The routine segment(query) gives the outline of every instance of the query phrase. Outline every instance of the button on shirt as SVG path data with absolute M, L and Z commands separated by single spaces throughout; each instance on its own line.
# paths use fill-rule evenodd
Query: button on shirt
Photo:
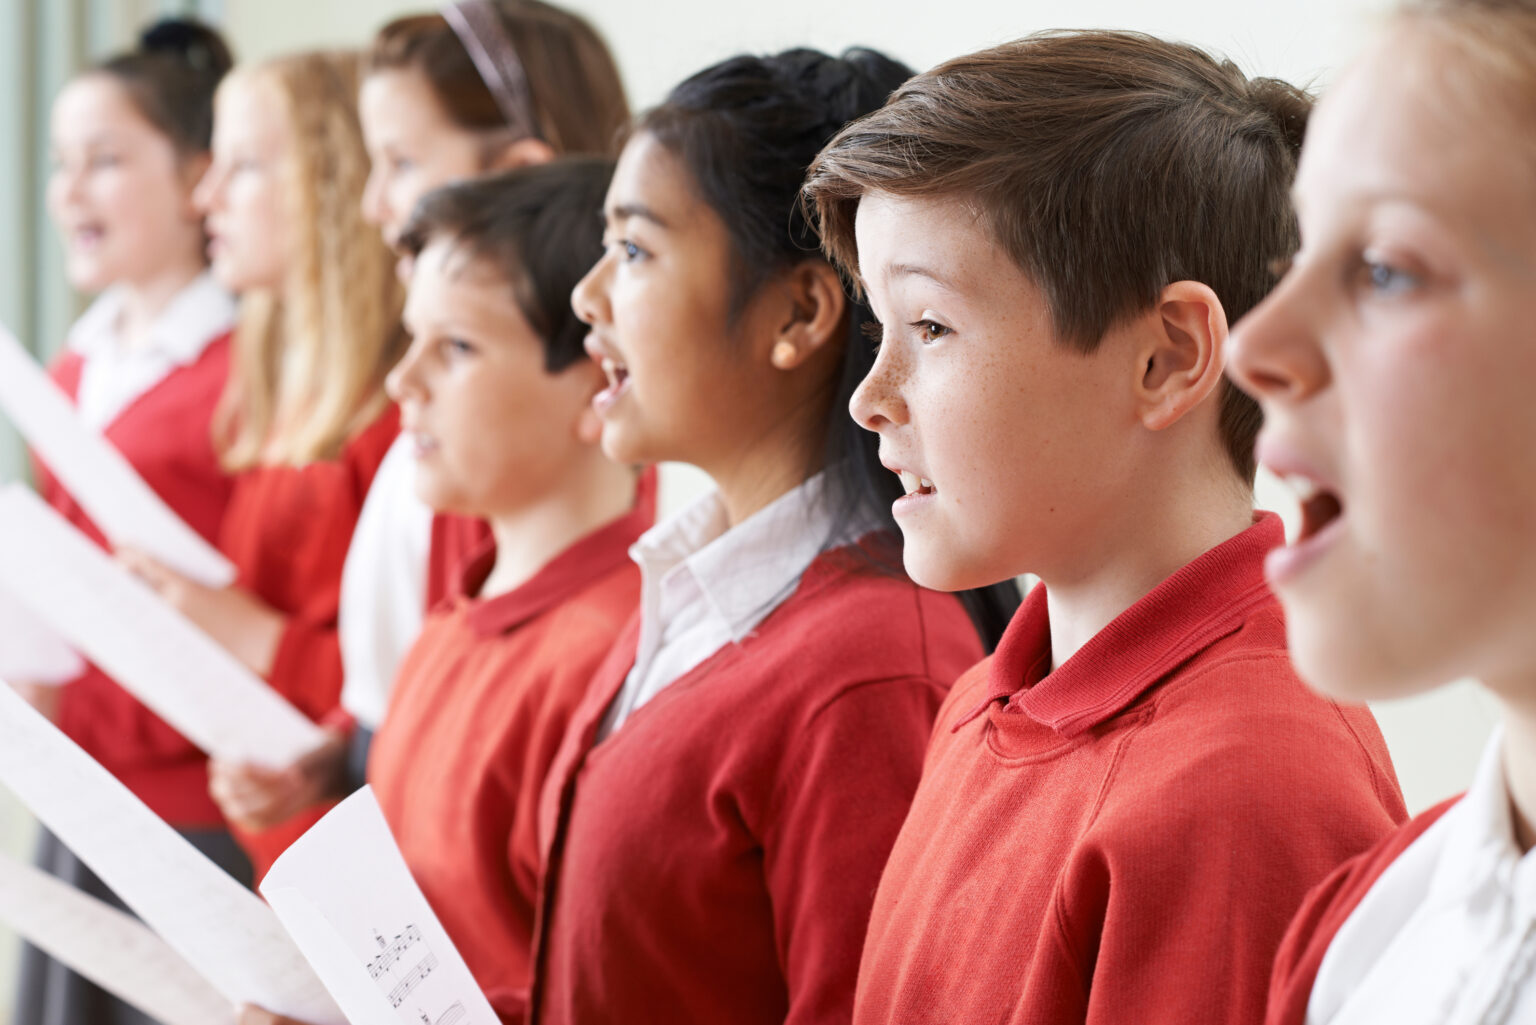
M 833 520 L 824 500 L 824 478 L 820 473 L 763 508 L 732 530 L 718 492 L 707 494 L 643 535 L 629 551 L 642 572 L 641 629 L 635 663 L 603 721 L 601 737 L 618 729 L 633 712 L 728 643 L 739 643 L 793 592 L 805 570 L 827 546 Z M 859 526 L 846 537 L 832 539 L 832 547 L 852 541 L 873 526 Z
M 83 366 L 75 404 L 83 421 L 95 430 L 104 430 L 130 405 L 165 379 L 173 370 L 194 363 L 210 344 L 233 328 L 237 310 L 235 301 L 206 270 L 180 291 L 156 317 L 145 340 L 131 349 L 122 342 L 121 321 L 127 293 L 119 286 L 106 290 L 82 315 L 70 331 L 69 346 L 82 357 Z
M 1490 740 L 1469 793 L 1420 836 L 1382 875 L 1340 929 L 1324 957 L 1308 1005 L 1307 1021 L 1313 1025 L 1431 1025 L 1499 1025 L 1536 1020 L 1536 851 L 1522 854 L 1516 844 L 1509 792 L 1503 774 L 1501 730 Z

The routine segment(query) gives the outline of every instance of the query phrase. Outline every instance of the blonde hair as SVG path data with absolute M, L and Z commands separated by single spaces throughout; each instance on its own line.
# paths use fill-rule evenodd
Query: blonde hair
M 1463 94 L 1456 97 L 1480 107 L 1490 101 L 1518 120 L 1521 139 L 1536 118 L 1536 0 L 1407 0 L 1394 15 L 1396 23 L 1424 29 L 1456 50 L 1466 61 L 1449 68 L 1439 80 L 1444 87 Z
M 215 428 L 224 467 L 233 472 L 259 465 L 300 465 L 335 457 L 352 435 L 372 421 L 386 405 L 383 379 L 403 351 L 404 335 L 399 323 L 404 293 L 395 273 L 395 258 L 361 214 L 359 199 L 369 170 L 356 108 L 360 58 L 352 52 L 311 52 L 280 58 L 235 71 L 221 88 L 262 87 L 281 102 L 292 140 L 283 174 L 293 220 L 294 252 L 281 295 L 253 291 L 242 297 L 230 378 L 220 404 Z

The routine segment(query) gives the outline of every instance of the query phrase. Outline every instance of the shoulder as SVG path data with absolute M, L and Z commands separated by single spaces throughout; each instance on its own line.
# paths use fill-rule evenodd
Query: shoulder
M 1389 867 L 1460 800 L 1459 796 L 1441 803 L 1409 820 L 1363 851 L 1343 863 L 1309 893 L 1291 923 L 1275 959 L 1267 1020 L 1272 1025 L 1301 1025 L 1305 1022 L 1307 1003 L 1324 955 L 1342 926 Z

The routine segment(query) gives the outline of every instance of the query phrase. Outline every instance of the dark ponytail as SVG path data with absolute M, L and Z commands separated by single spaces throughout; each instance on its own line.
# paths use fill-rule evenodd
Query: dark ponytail
M 211 141 L 214 94 L 220 81 L 233 65 L 233 56 L 218 31 L 190 19 L 164 19 L 153 24 L 142 33 L 137 50 L 105 60 L 94 69 L 94 73 L 107 75 L 121 84 L 140 113 L 172 142 L 178 152 L 185 155 L 207 152 Z
M 877 51 L 854 47 L 836 58 L 812 49 L 797 49 L 766 57 L 737 56 L 703 70 L 677 86 L 664 103 L 643 116 L 638 127 L 676 155 L 689 170 L 703 199 L 725 223 L 732 242 L 731 311 L 738 314 L 758 288 L 774 275 L 819 255 L 819 236 L 799 197 L 805 174 L 821 148 L 848 123 L 880 107 L 913 71 Z M 878 437 L 857 426 L 848 413 L 848 401 L 873 364 L 874 350 L 863 330 L 874 321 L 869 308 L 851 294 L 843 360 L 830 402 L 822 460 L 834 524 L 827 543 L 859 523 L 877 523 L 895 532 L 891 503 L 902 494 L 898 479 L 878 462 Z M 989 651 L 996 643 L 1020 599 L 1012 582 L 961 594 Z

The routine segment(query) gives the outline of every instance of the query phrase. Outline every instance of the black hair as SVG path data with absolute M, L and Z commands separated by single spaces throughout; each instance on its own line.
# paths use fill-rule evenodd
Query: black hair
M 232 53 L 217 31 L 193 19 L 162 19 L 143 31 L 136 50 L 109 58 L 93 68 L 91 73 L 107 75 L 120 83 L 140 113 L 172 142 L 178 152 L 184 155 L 206 152 L 210 147 L 213 121 L 213 100 L 218 84 L 233 65 Z
M 474 257 L 488 262 L 504 277 L 523 315 L 545 343 L 545 368 L 554 374 L 585 358 L 583 342 L 588 329 L 573 312 L 570 297 L 577 283 L 602 256 L 602 224 L 593 212 L 601 209 L 614 167 L 612 159 L 592 157 L 571 157 L 446 186 L 427 194 L 418 203 L 401 235 L 400 247 L 415 257 L 434 241 L 446 238 Z
M 812 49 L 794 49 L 770 56 L 737 56 L 700 71 L 676 87 L 662 104 L 641 117 L 638 127 L 678 157 L 691 174 L 702 198 L 724 222 L 732 242 L 731 309 L 735 315 L 766 280 L 807 260 L 820 260 L 818 233 L 799 198 L 806 173 L 820 150 L 848 123 L 876 109 L 913 73 L 910 68 L 870 48 L 852 48 L 835 57 Z M 829 404 L 825 446 L 821 459 L 834 520 L 828 544 L 860 523 L 878 523 L 895 533 L 891 504 L 903 492 L 896 476 L 879 465 L 877 436 L 860 428 L 848 415 L 848 399 L 873 366 L 874 352 L 863 331 L 875 319 L 865 303 L 849 291 L 843 362 Z M 1012 582 L 961 594 L 988 650 L 992 649 L 1020 600 Z

